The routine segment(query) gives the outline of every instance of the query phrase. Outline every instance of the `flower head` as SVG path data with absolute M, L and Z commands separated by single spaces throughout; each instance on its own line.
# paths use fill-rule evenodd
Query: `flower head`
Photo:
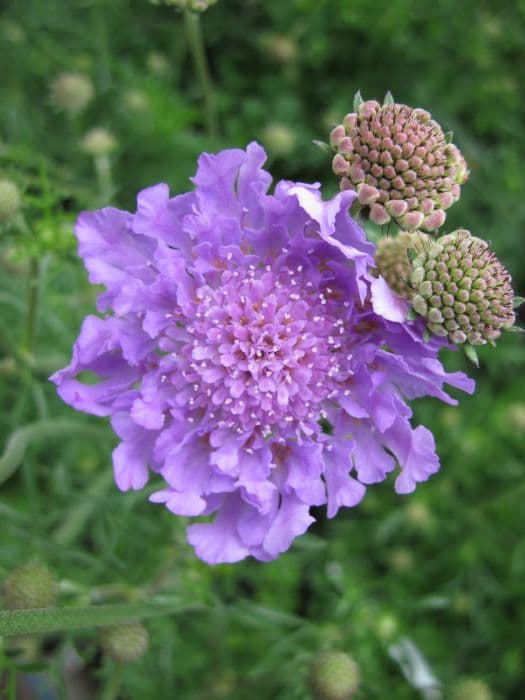
M 0 182 L 0 223 L 8 221 L 17 214 L 21 206 L 21 196 L 18 186 L 10 180 L 2 179 Z
M 344 653 L 327 651 L 321 653 L 313 659 L 310 668 L 310 686 L 316 700 L 350 700 L 356 692 L 360 683 L 360 673 L 358 665 L 350 656 Z
M 9 609 L 29 609 L 50 607 L 54 605 L 58 594 L 57 583 L 53 574 L 46 566 L 38 563 L 28 563 L 17 568 L 7 577 L 4 583 L 4 593 L 6 604 Z
M 313 523 L 309 507 L 326 503 L 329 518 L 341 507 L 357 505 L 369 484 L 380 481 L 400 463 L 395 489 L 405 494 L 439 468 L 432 435 L 424 426 L 410 427 L 411 412 L 403 399 L 429 394 L 452 403 L 442 386 L 445 382 L 472 391 L 472 382 L 460 373 L 446 374 L 436 356 L 444 341 L 422 342 L 422 329 L 404 325 L 405 303 L 390 291 L 383 279 L 372 275 L 374 247 L 347 212 L 356 194 L 346 191 L 324 203 L 316 186 L 279 182 L 273 195 L 267 193 L 272 178 L 261 167 L 266 157 L 261 147 L 252 143 L 246 151 L 232 150 L 200 157 L 195 191 L 170 199 L 166 184 L 141 191 L 135 215 L 110 208 L 80 215 L 75 231 L 92 283 L 106 285 L 97 305 L 106 317 L 87 316 L 74 349 L 72 363 L 53 377 L 62 398 L 77 409 L 111 417 L 114 430 L 122 441 L 113 454 L 116 482 L 122 490 L 143 488 L 150 470 L 165 481 L 150 499 L 185 517 L 216 514 L 214 521 L 190 525 L 187 536 L 201 558 L 211 563 L 236 561 L 250 555 L 262 560 L 274 559 Z M 99 384 L 84 385 L 76 376 L 86 370 L 99 375 Z
M 510 274 L 490 249 L 488 243 L 472 235 L 469 231 L 460 229 L 434 240 L 423 234 L 402 234 L 379 245 L 376 255 L 376 263 L 380 273 L 397 293 L 410 300 L 414 311 L 425 318 L 429 332 L 447 338 L 451 343 L 479 345 L 494 341 L 500 336 L 502 331 L 513 326 L 515 319 L 513 307 L 514 297 Z
M 446 217 L 445 211 L 460 197 L 460 187 L 468 177 L 466 162 L 456 146 L 448 142 L 440 126 L 427 111 L 395 103 L 389 98 L 383 105 L 373 100 L 364 102 L 358 98 L 355 104 L 356 111 L 347 115 L 332 131 L 330 141 L 336 153 L 333 159 L 333 170 L 341 179 L 341 188 L 355 190 L 358 194 L 358 204 L 369 212 L 371 220 L 378 225 L 384 225 L 392 220 L 402 228 L 411 231 L 417 229 L 433 232 L 442 226 Z
M 56 107 L 66 112 L 73 114 L 81 112 L 93 98 L 94 92 L 94 88 L 90 78 L 80 73 L 72 73 L 66 72 L 58 76 L 51 85 L 51 99 Z

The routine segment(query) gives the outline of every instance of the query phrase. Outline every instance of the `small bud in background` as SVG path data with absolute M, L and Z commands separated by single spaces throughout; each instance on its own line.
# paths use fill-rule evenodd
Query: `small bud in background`
M 169 73 L 170 69 L 170 65 L 168 59 L 162 53 L 156 52 L 152 52 L 147 55 L 146 61 L 146 65 L 148 70 L 152 73 L 159 76 L 163 76 Z
M 85 75 L 78 73 L 63 73 L 55 79 L 51 85 L 50 92 L 51 100 L 57 108 L 71 114 L 76 114 L 80 112 L 85 108 L 92 98 L 94 94 L 94 88 L 90 79 Z
M 457 683 L 452 694 L 452 700 L 492 700 L 493 696 L 489 688 L 486 683 L 480 680 L 472 679 L 466 679 Z
M 118 147 L 118 142 L 114 135 L 103 127 L 95 127 L 85 134 L 80 143 L 81 149 L 86 153 L 94 157 L 108 155 Z
M 136 661 L 141 658 L 148 648 L 149 636 L 147 630 L 139 623 L 130 623 L 100 629 L 100 640 L 101 646 L 105 654 L 115 661 L 123 663 L 130 663 Z
M 19 211 L 21 204 L 21 197 L 20 192 L 16 184 L 9 180 L 0 180 L 0 223 L 5 222 L 12 218 Z
M 123 103 L 126 108 L 134 112 L 143 112 L 147 110 L 149 106 L 148 96 L 142 91 L 134 89 L 130 89 L 125 92 L 123 96 Z
M 290 36 L 274 34 L 265 34 L 261 39 L 261 46 L 266 53 L 272 58 L 279 63 L 286 66 L 295 62 L 299 53 L 298 47 L 296 41 Z
M 195 12 L 203 12 L 218 1 L 216 0 L 149 0 L 153 3 L 151 4 L 160 5 L 172 6 L 178 9 L 185 10 L 189 10 Z
M 361 195 L 361 185 L 367 185 L 366 201 L 359 195 L 358 203 L 374 223 L 381 226 L 393 221 L 403 229 L 412 231 L 418 229 L 435 233 L 446 220 L 445 210 L 459 199 L 461 186 L 468 177 L 467 165 L 459 149 L 453 144 L 448 143 L 444 132 L 425 110 L 412 108 L 392 101 L 389 93 L 384 104 L 371 100 L 363 102 L 360 98 L 355 101 L 355 112 L 348 114 L 332 132 L 331 142 L 336 152 L 348 161 L 348 173 L 344 172 L 339 163 L 333 172 L 341 178 L 341 189 L 353 189 Z
M 276 122 L 267 125 L 262 132 L 262 141 L 264 145 L 272 156 L 284 156 L 288 155 L 294 150 L 296 143 L 296 137 L 294 131 L 284 124 Z
M 55 603 L 58 593 L 57 583 L 52 573 L 46 566 L 36 563 L 29 563 L 15 569 L 4 582 L 4 594 L 7 609 L 27 609 L 52 607 Z
M 310 687 L 315 700 L 350 700 L 358 688 L 360 680 L 359 668 L 353 659 L 347 654 L 340 652 L 323 652 L 313 659 L 310 668 Z
M 433 520 L 431 512 L 427 505 L 424 502 L 413 500 L 406 507 L 404 512 L 406 520 L 415 530 L 421 531 L 421 530 L 425 531 L 430 530 L 433 524 Z

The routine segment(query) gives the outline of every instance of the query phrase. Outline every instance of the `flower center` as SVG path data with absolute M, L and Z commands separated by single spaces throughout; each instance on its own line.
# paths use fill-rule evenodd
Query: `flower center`
M 198 310 L 187 331 L 190 337 L 180 352 L 185 361 L 183 374 L 193 389 L 187 403 L 188 408 L 207 412 L 219 427 L 227 427 L 242 433 L 255 431 L 267 437 L 294 426 L 308 434 L 318 429 L 317 422 L 322 413 L 320 403 L 338 394 L 337 377 L 341 375 L 340 352 L 344 336 L 344 321 L 333 314 L 334 302 L 330 300 L 331 289 L 327 287 L 320 291 L 318 285 L 306 279 L 301 267 L 294 270 L 285 268 L 274 274 L 270 268 L 223 272 L 219 288 L 204 285 L 197 290 Z

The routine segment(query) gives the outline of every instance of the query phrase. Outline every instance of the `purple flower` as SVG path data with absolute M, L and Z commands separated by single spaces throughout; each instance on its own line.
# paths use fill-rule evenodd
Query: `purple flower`
M 193 192 L 170 199 L 167 186 L 162 184 L 140 192 L 136 215 L 109 208 L 79 216 L 76 232 L 91 282 L 106 286 L 97 303 L 103 317 L 87 316 L 75 345 L 71 365 L 52 376 L 61 397 L 76 409 L 108 417 L 121 441 L 113 454 L 116 484 L 123 490 L 143 488 L 152 470 L 165 484 L 150 497 L 180 516 L 216 516 L 188 528 L 188 538 L 199 556 L 209 563 L 234 562 L 250 555 L 266 562 L 280 555 L 313 521 L 309 507 L 326 504 L 329 517 L 360 502 L 368 485 L 382 480 L 400 464 L 395 490 L 405 494 L 439 468 L 432 434 L 422 426 L 412 429 L 405 399 L 429 394 L 454 404 L 443 388 L 444 382 L 471 392 L 474 384 L 461 373 L 446 374 L 437 358 L 443 339 L 422 342 L 423 326 L 405 323 L 406 304 L 372 275 L 374 247 L 347 211 L 356 194 L 346 191 L 323 203 L 317 186 L 279 182 L 273 195 L 266 194 L 272 178 L 261 167 L 266 157 L 261 147 L 253 143 L 246 149 L 201 156 Z M 85 370 L 97 374 L 101 381 L 86 386 L 76 376 Z

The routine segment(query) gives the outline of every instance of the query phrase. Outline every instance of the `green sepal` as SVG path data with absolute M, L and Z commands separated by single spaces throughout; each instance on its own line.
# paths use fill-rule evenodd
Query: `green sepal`
M 523 304 L 524 302 L 525 304 L 525 297 L 517 296 L 515 296 L 513 300 L 513 308 L 517 308 Z
M 432 335 L 431 331 L 427 328 L 425 328 L 423 338 L 425 342 L 429 342 L 431 340 L 432 336 Z
M 362 105 L 364 101 L 361 94 L 359 90 L 355 93 L 353 100 L 353 108 L 354 112 L 358 113 L 359 111 L 360 106 Z
M 383 104 L 383 106 L 391 104 L 394 104 L 394 99 L 392 93 L 389 91 L 387 91 L 384 97 Z
M 330 154 L 328 155 L 333 155 L 335 149 L 332 148 L 328 143 L 321 141 L 317 140 L 313 140 L 312 143 L 318 148 L 325 153 Z
M 445 140 L 446 144 L 451 144 L 453 140 L 453 131 L 449 131 L 445 133 Z
M 468 359 L 477 367 L 479 368 L 479 361 L 477 353 L 474 347 L 475 346 L 469 345 L 471 344 L 466 344 L 464 347 L 465 354 Z
M 410 308 L 407 315 L 407 320 L 412 321 L 416 320 L 418 317 L 418 315 L 414 308 Z
M 517 333 L 521 333 L 525 332 L 525 329 L 521 328 L 520 326 L 514 325 L 504 329 L 506 332 Z

